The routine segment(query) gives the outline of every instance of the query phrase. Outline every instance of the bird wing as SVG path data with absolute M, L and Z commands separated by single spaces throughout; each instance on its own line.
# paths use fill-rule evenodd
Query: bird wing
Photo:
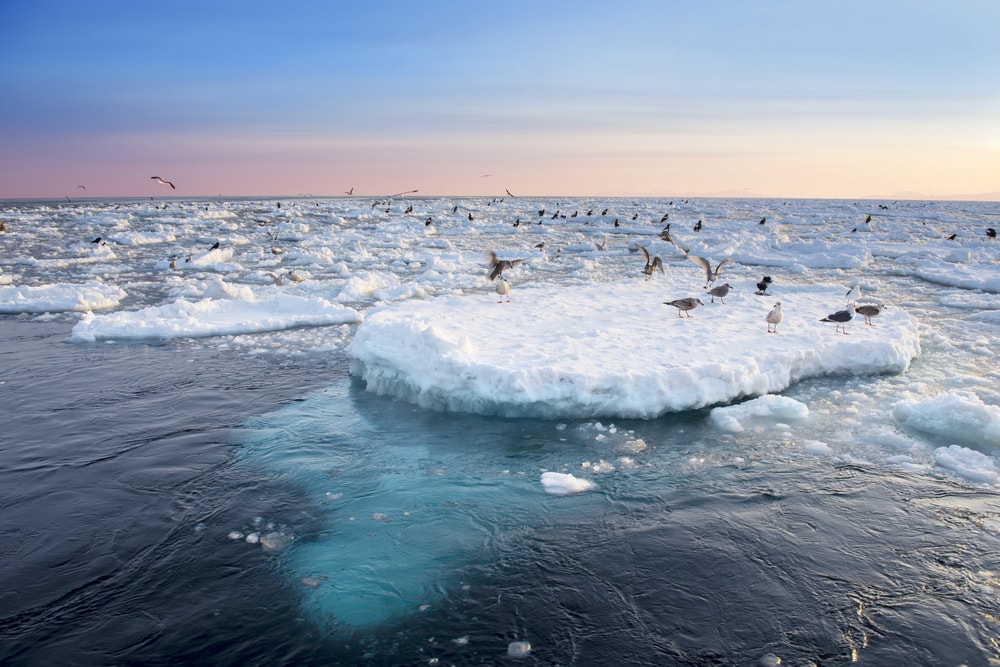
M 662 275 L 664 271 L 662 267 L 662 261 L 659 256 L 654 256 L 651 267 L 657 270 L 658 268 Z
M 705 258 L 688 254 L 688 259 L 702 267 L 705 272 L 706 280 L 711 280 L 712 276 L 711 267 L 709 263 Z
M 488 259 L 488 267 L 495 267 L 498 263 L 498 259 L 494 251 L 490 251 L 487 255 Z
M 649 254 L 645 247 L 637 243 L 635 244 L 643 256 L 646 264 L 649 264 L 650 260 Z
M 726 258 L 721 261 L 717 266 L 715 270 L 715 276 L 717 277 L 723 266 L 731 262 L 733 260 L 730 258 Z

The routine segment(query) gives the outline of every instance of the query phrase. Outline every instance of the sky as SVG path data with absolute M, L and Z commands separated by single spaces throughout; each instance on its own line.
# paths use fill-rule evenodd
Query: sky
M 610 196 L 719 196 L 855 198 L 1000 198 L 1000 3 L 995 0 L 769 0 L 463 1 L 268 1 L 0 0 L 0 198 L 40 197 L 251 196 L 380 196 L 417 189 L 420 195 Z M 155 174 L 176 184 L 176 191 L 149 178 Z

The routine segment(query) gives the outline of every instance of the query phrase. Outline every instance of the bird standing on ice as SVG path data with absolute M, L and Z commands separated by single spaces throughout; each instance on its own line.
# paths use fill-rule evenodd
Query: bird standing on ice
M 499 297 L 498 299 L 498 303 L 502 302 L 504 297 L 506 297 L 507 303 L 512 302 L 509 295 L 511 290 L 508 280 L 504 277 L 500 275 L 499 281 L 496 286 L 495 290 Z
M 772 310 L 767 313 L 765 319 L 768 324 L 768 333 L 776 333 L 776 328 L 783 318 L 781 302 L 776 302 Z
M 719 297 L 722 303 L 725 304 L 724 298 L 730 291 L 733 287 L 728 283 L 713 288 L 706 293 L 712 295 L 711 303 L 714 303 L 714 298 Z
M 682 317 L 682 314 L 687 313 L 686 317 L 692 317 L 689 312 L 703 303 L 697 298 L 690 297 L 663 303 L 666 305 L 671 305 L 678 308 L 678 317 Z
M 887 307 L 883 304 L 866 304 L 855 308 L 855 312 L 862 315 L 864 318 L 865 323 L 871 326 L 875 326 L 871 320 L 874 317 L 879 315 Z
M 822 322 L 833 322 L 838 323 L 834 331 L 839 333 L 842 329 L 842 333 L 847 334 L 846 327 L 846 323 L 853 319 L 855 306 L 854 302 L 850 302 L 845 310 L 838 311 L 828 315 L 820 320 Z

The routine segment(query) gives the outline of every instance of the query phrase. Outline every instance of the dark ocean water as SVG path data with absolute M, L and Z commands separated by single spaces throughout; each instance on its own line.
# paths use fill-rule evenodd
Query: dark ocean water
M 440 500 L 459 492 L 449 474 L 461 434 L 472 435 L 485 460 L 509 460 L 511 469 L 569 456 L 577 443 L 551 438 L 553 423 L 430 413 L 368 393 L 348 377 L 343 359 L 307 356 L 255 357 L 193 341 L 159 344 L 65 344 L 72 321 L 30 321 L 20 315 L 0 317 L 1 401 L 6 410 L 0 449 L 0 662 L 6 665 L 74 664 L 467 665 L 756 665 L 770 653 L 789 665 L 988 665 L 998 660 L 1000 540 L 996 493 L 928 477 L 897 474 L 878 466 L 773 455 L 773 444 L 733 454 L 730 442 L 706 428 L 703 412 L 617 426 L 637 430 L 652 445 L 645 465 L 572 506 L 538 493 L 529 498 L 487 480 L 474 501 L 455 505 L 480 528 L 465 552 L 442 559 L 429 584 L 431 603 L 372 626 L 352 627 L 315 611 L 296 554 L 327 543 L 342 519 L 318 502 L 311 479 L 260 464 L 277 451 L 259 436 L 282 425 L 292 448 L 311 432 L 310 457 L 392 449 L 398 459 L 411 451 L 423 475 L 414 488 Z M 227 536 L 260 516 L 296 536 L 291 548 L 268 552 Z M 338 469 L 344 490 L 394 464 L 377 456 Z M 407 557 L 405 537 L 364 557 L 374 560 Z M 531 642 L 530 657 L 509 658 L 506 647 L 514 640 Z M 820 391 L 849 379 L 804 382 L 796 391 Z M 508 515 L 492 507 L 497 499 L 524 502 Z M 443 518 L 440 537 L 447 539 L 455 529 Z

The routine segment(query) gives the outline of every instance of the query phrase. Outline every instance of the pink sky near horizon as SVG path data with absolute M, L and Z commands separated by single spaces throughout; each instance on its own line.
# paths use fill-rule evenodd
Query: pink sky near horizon
M 966 198 L 1000 200 L 1000 90 L 994 80 L 1000 52 L 992 27 L 1000 23 L 1000 4 L 962 0 L 944 9 L 933 3 L 768 0 L 753 6 L 734 4 L 723 14 L 675 0 L 655 7 L 625 0 L 610 11 L 605 3 L 582 1 L 571 13 L 518 0 L 502 17 L 476 3 L 442 3 L 415 15 L 384 1 L 343 14 L 341 3 L 297 2 L 284 9 L 222 2 L 217 7 L 181 0 L 167 16 L 159 8 L 111 2 L 88 8 L 63 0 L 0 7 L 0 87 L 8 98 L 0 108 L 0 198 L 199 196 L 338 196 L 353 188 L 357 196 L 381 196 L 413 189 L 430 196 L 615 196 L 732 196 L 804 198 Z M 176 192 L 149 179 L 154 174 L 175 182 Z

